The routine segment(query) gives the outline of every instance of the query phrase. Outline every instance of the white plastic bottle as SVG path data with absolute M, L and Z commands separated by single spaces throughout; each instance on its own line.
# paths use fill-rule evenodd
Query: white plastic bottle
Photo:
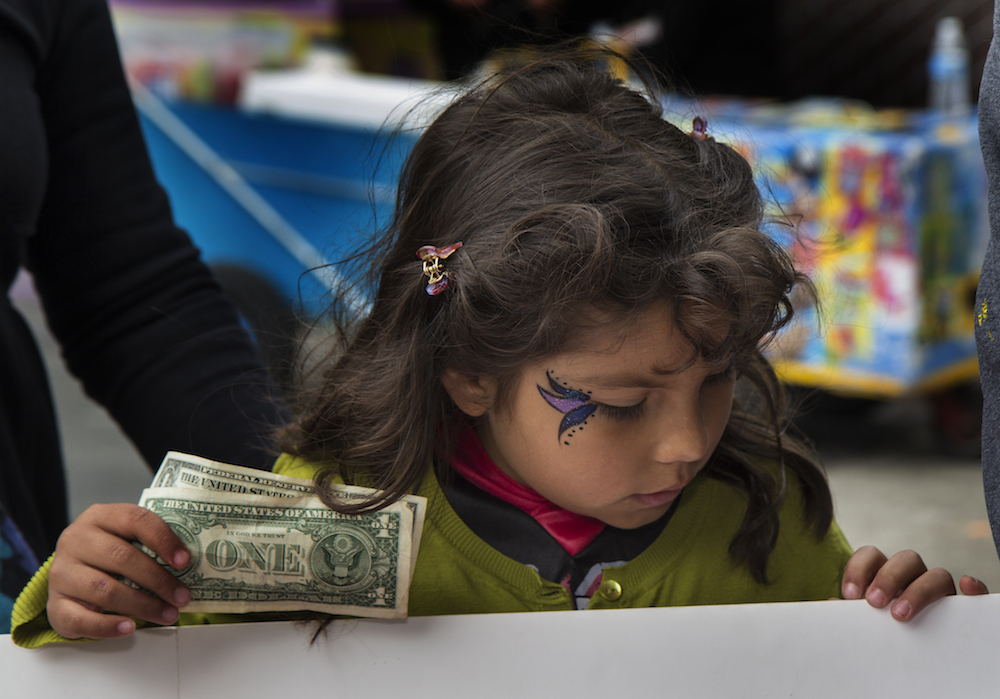
M 928 67 L 929 75 L 929 107 L 949 116 L 962 116 L 968 113 L 970 104 L 969 61 L 969 52 L 966 47 L 962 23 L 958 17 L 946 17 L 938 21 Z

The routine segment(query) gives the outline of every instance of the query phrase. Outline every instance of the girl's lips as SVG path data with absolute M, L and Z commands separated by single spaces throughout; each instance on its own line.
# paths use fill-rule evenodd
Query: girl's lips
M 673 501 L 680 493 L 682 489 L 677 487 L 677 489 L 667 490 L 646 494 L 638 494 L 631 496 L 641 507 L 659 507 Z

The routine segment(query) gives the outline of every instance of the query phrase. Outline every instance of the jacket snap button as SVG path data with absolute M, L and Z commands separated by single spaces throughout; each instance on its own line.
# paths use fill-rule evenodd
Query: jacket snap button
M 615 601 L 622 595 L 622 587 L 617 581 L 611 580 L 607 580 L 602 582 L 599 588 L 599 591 L 604 598 L 610 601 Z

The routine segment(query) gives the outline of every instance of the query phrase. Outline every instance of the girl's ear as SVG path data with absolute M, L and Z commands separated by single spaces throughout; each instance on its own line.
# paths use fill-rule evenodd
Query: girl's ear
M 441 376 L 441 381 L 446 391 L 457 406 L 462 412 L 471 417 L 479 417 L 485 414 L 490 407 L 493 396 L 493 382 L 484 378 L 474 378 L 450 366 Z

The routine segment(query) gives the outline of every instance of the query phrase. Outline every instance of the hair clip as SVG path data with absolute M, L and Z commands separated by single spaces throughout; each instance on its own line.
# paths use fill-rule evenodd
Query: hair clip
M 443 268 L 442 262 L 454 253 L 459 248 L 464 244 L 460 241 L 453 244 L 439 248 L 429 245 L 420 247 L 417 252 L 417 257 L 423 261 L 423 274 L 428 277 L 428 283 L 425 289 L 426 293 L 433 296 L 440 294 L 448 287 L 450 279 L 454 279 L 454 275 Z
M 693 120 L 690 136 L 699 140 L 705 140 L 709 137 L 707 133 L 707 120 L 701 116 L 696 116 Z

